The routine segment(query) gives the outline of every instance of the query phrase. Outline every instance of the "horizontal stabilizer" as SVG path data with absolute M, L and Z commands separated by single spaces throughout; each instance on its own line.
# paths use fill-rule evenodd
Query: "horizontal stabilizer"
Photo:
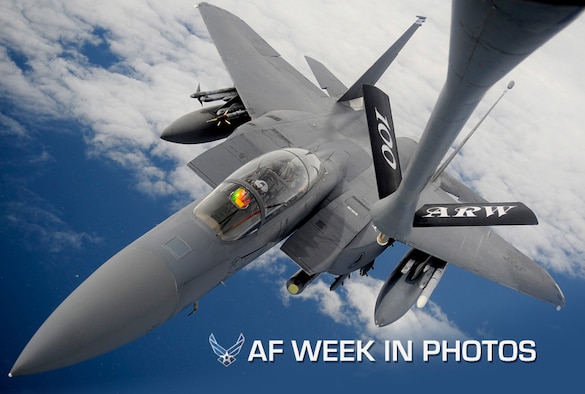
M 538 220 L 532 210 L 522 203 L 518 202 L 506 202 L 504 203 L 483 203 L 461 204 L 426 204 L 416 211 L 413 224 L 414 227 L 441 227 L 464 226 L 487 226 L 510 225 L 534 225 L 538 224 Z
M 377 60 L 345 93 L 338 101 L 340 102 L 347 101 L 362 97 L 362 85 L 374 85 L 383 74 L 418 28 L 423 24 L 427 17 L 422 16 L 417 16 L 417 19 L 403 35 Z

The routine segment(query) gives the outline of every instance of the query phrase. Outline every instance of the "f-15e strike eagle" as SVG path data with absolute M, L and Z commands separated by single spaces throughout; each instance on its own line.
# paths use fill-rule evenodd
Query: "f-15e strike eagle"
M 18 357 L 9 375 L 33 374 L 75 364 L 118 347 L 149 332 L 197 301 L 221 282 L 283 240 L 281 248 L 301 269 L 286 282 L 289 293 L 298 294 L 322 272 L 335 274 L 332 291 L 354 270 L 366 275 L 376 259 L 394 241 L 411 247 L 383 285 L 375 306 L 375 323 L 381 327 L 399 319 L 413 304 L 424 305 L 450 263 L 559 307 L 566 301 L 560 289 L 546 271 L 491 230 L 489 226 L 536 224 L 536 217 L 524 204 L 513 202 L 489 203 L 445 172 L 436 173 L 439 164 L 488 88 L 579 15 L 584 1 L 565 2 L 509 0 L 453 0 L 449 65 L 446 81 L 419 142 L 395 136 L 389 97 L 374 85 L 425 19 L 421 16 L 349 89 L 317 60 L 306 58 L 321 88 L 308 81 L 242 20 L 226 11 L 203 2 L 198 8 L 235 86 L 206 93 L 199 90 L 192 96 L 202 102 L 220 102 L 179 118 L 161 133 L 163 139 L 184 144 L 226 139 L 192 160 L 188 166 L 215 189 L 207 196 L 185 207 L 112 257 L 76 289 L 45 321 Z M 352 105 L 363 97 L 363 108 Z

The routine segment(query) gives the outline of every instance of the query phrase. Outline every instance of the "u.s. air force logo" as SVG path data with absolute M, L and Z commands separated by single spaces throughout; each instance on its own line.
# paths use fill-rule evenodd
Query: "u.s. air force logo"
M 238 355 L 241 350 L 245 340 L 244 336 L 241 332 L 235 344 L 228 349 L 227 350 L 219 344 L 212 333 L 209 338 L 209 342 L 213 351 L 218 357 L 217 361 L 227 367 L 237 360 L 234 356 Z

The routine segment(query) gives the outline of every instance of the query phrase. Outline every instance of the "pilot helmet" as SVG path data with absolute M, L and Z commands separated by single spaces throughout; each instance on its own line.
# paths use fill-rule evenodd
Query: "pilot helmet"
M 259 179 L 260 180 L 255 180 L 253 183 L 254 188 L 260 192 L 261 193 L 267 193 L 268 191 L 268 185 L 266 181 Z

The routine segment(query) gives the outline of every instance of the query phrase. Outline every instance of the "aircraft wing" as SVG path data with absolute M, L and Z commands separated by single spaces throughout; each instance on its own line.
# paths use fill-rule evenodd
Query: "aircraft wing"
M 560 307 L 564 305 L 565 299 L 560 289 L 545 269 L 510 244 L 497 234 L 489 227 L 473 226 L 469 227 L 415 228 L 407 238 L 401 241 L 411 246 L 490 280 Z M 429 203 L 476 202 L 484 202 L 485 200 L 453 178 L 446 174 L 441 176 L 441 184 L 432 183 L 424 190 L 418 205 Z
M 327 95 L 296 70 L 280 56 L 278 52 L 273 48 L 243 21 L 231 13 L 206 3 L 200 3 L 199 8 L 204 22 L 224 64 L 230 75 L 248 113 L 252 118 L 256 118 L 272 110 L 295 110 L 309 112 L 322 112 L 327 106 L 330 101 Z

